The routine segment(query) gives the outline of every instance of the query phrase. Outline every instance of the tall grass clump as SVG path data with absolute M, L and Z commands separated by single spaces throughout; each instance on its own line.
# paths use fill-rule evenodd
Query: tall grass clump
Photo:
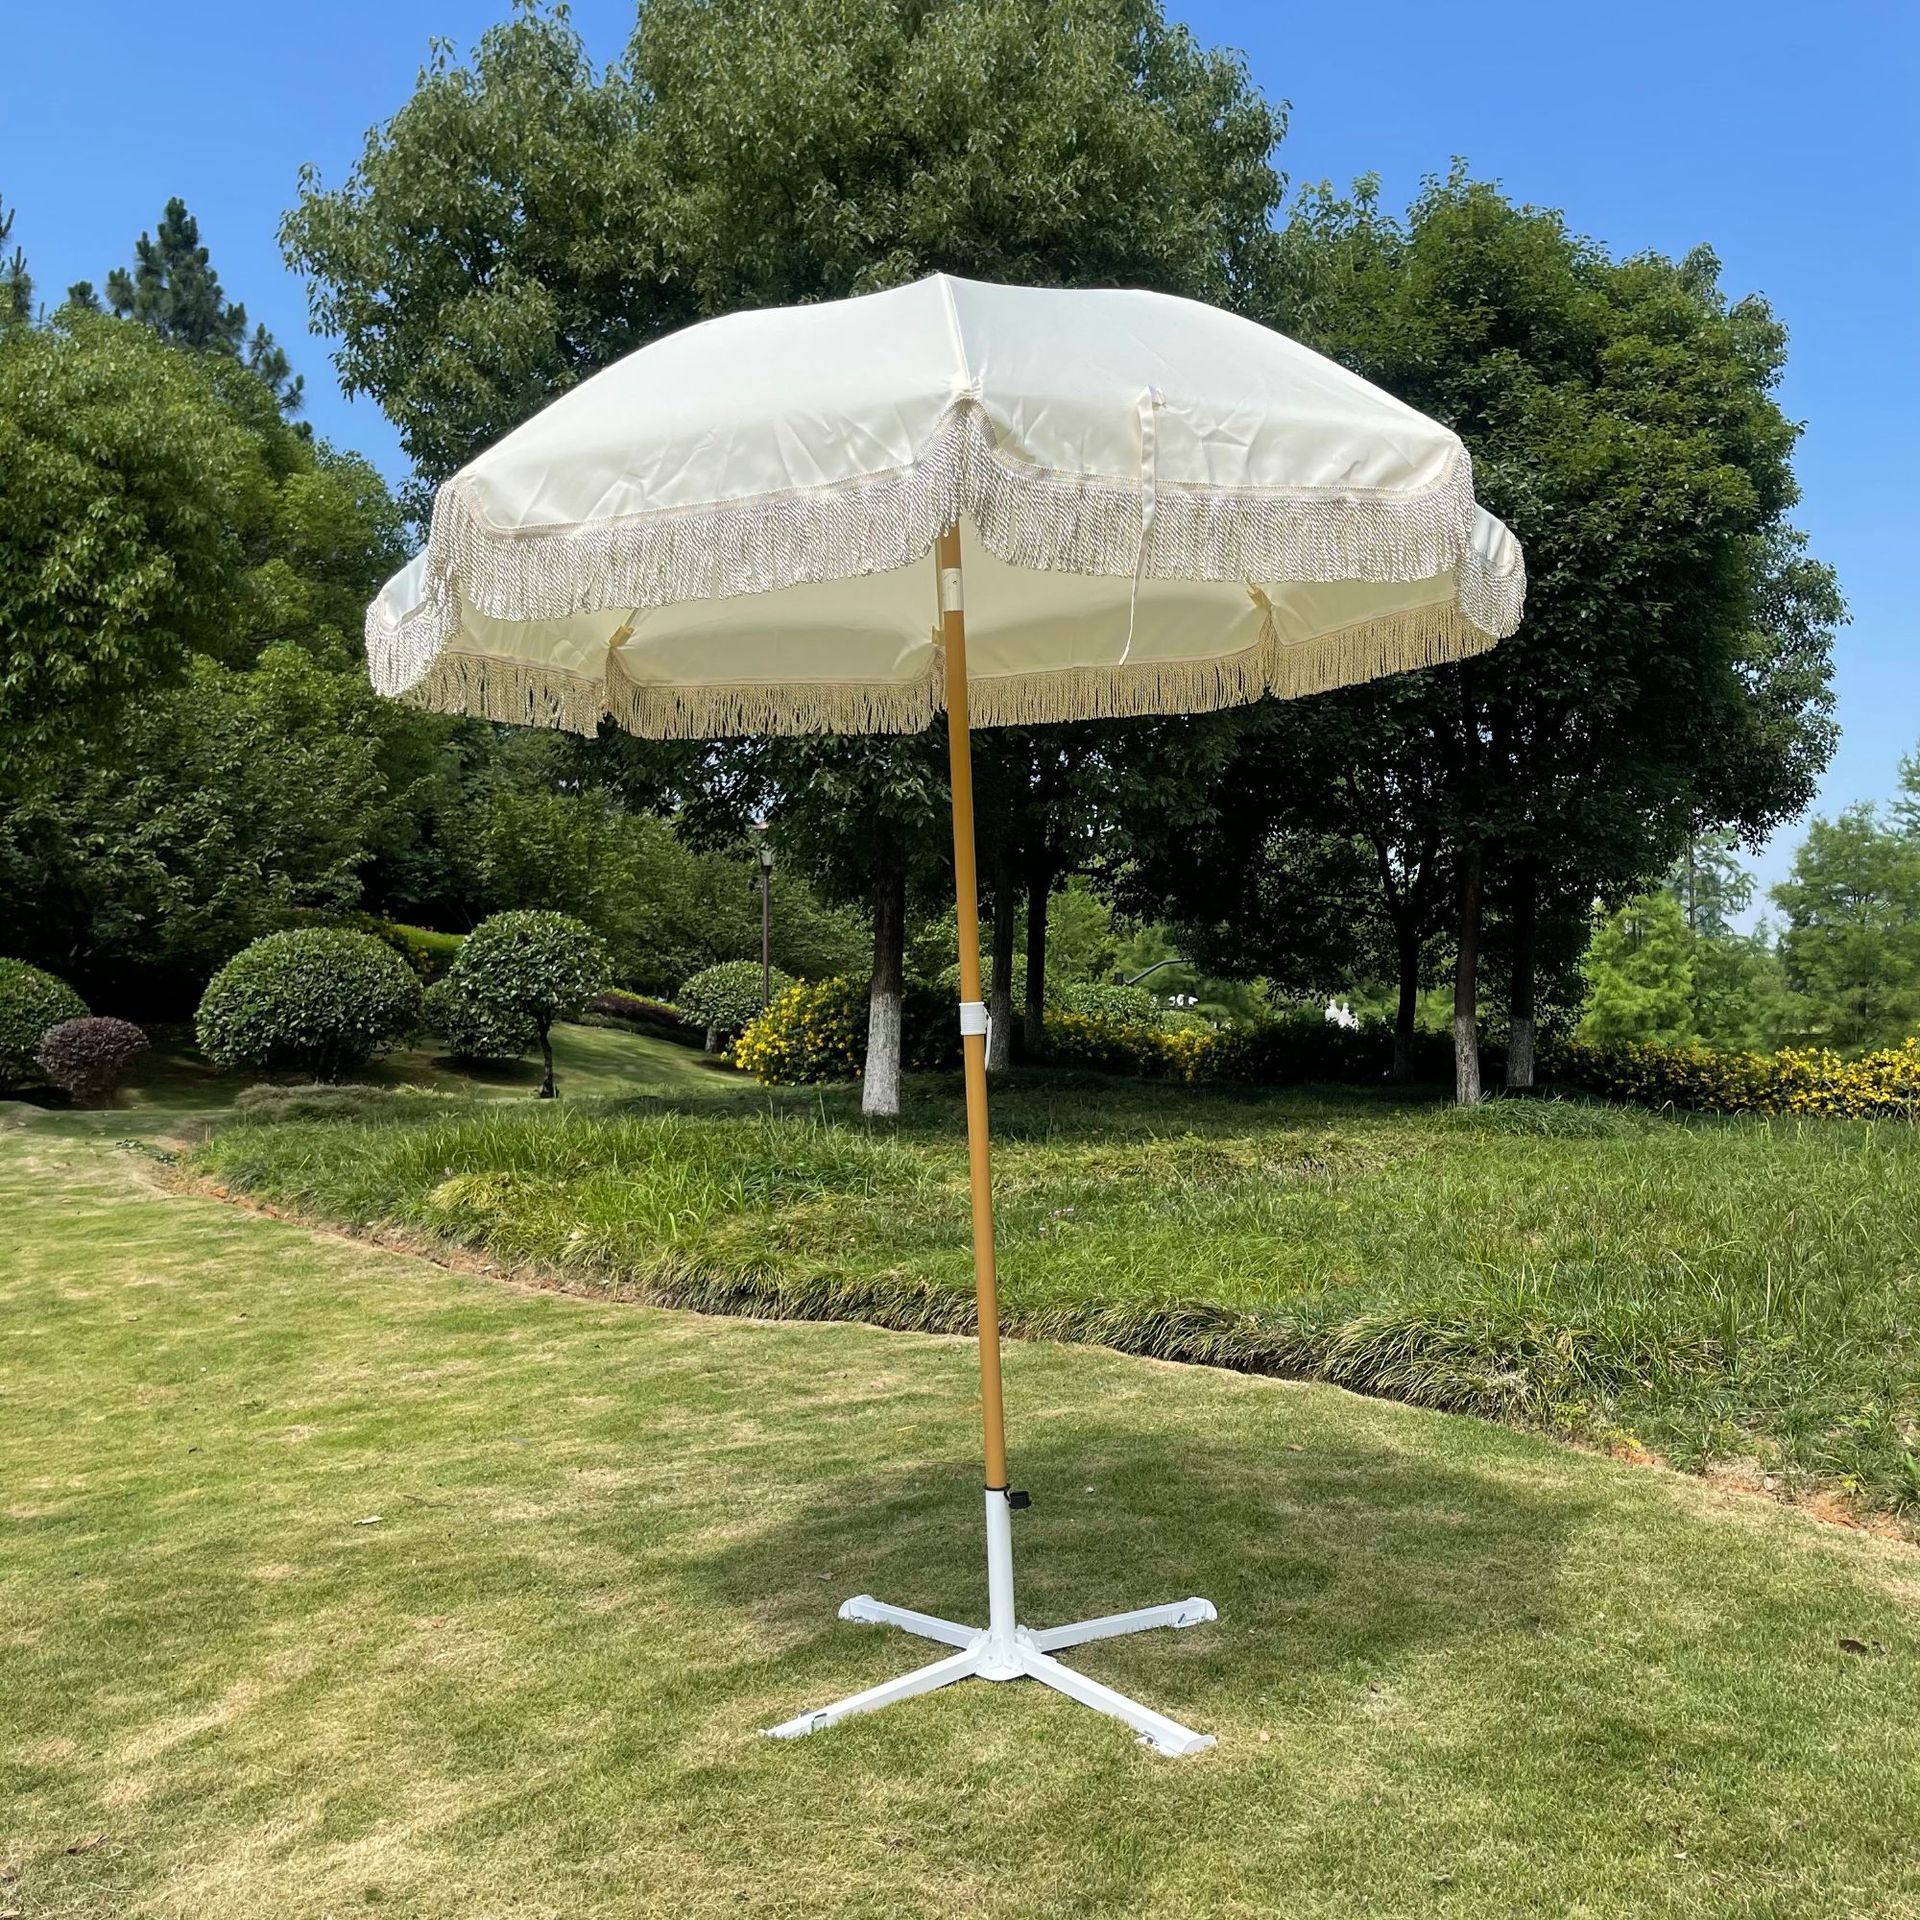
M 1916 1500 L 1920 1402 L 1920 1139 L 1912 1128 L 1794 1120 L 1681 1119 L 1569 1100 L 1498 1101 L 1466 1114 L 1385 1094 L 1141 1086 L 1066 1074 L 1029 1076 L 996 1100 L 996 1179 L 1003 1300 L 1009 1331 L 1339 1384 L 1439 1408 L 1480 1413 L 1698 1466 L 1719 1460 L 1898 1507 Z M 340 1222 L 391 1227 L 533 1268 L 567 1285 L 697 1308 L 965 1333 L 973 1317 L 964 1134 L 956 1090 L 926 1081 L 911 1089 L 898 1127 L 871 1131 L 842 1091 L 750 1097 L 716 1109 L 474 1110 L 353 1125 L 236 1123 L 208 1145 L 202 1164 L 221 1179 Z

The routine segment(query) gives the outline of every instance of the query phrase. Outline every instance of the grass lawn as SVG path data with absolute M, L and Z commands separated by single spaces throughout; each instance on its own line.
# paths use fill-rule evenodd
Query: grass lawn
M 1379 1092 L 1199 1090 L 1028 1074 L 995 1095 L 1003 1298 L 1012 1330 L 1339 1383 L 1428 1406 L 1472 1411 L 1891 1513 L 1920 1513 L 1920 1129 L 1817 1121 L 1694 1121 L 1579 1102 L 1496 1102 L 1474 1113 Z M 352 1104 L 350 1123 L 238 1124 L 219 1133 L 199 1161 L 220 1182 L 329 1220 L 457 1243 L 582 1289 L 680 1305 L 953 1332 L 972 1325 L 965 1164 L 957 1086 L 920 1082 L 899 1124 L 862 1123 L 849 1093 L 757 1095 L 686 1055 L 703 1096 L 413 1111 L 377 1100 Z
M 967 1342 L 841 1326 L 759 1325 L 518 1289 L 173 1192 L 90 1125 L 67 1119 L 0 1131 L 0 1673 L 0 1909 L 55 1916 L 627 1920 L 627 1916 L 1474 1916 L 1886 1916 L 1920 1914 L 1920 1561 L 1913 1550 L 1682 1477 L 1629 1467 L 1502 1427 L 1310 1387 L 1036 1342 L 1009 1354 L 1025 1613 L 1051 1620 L 1200 1591 L 1220 1606 L 1217 1625 L 1079 1649 L 1078 1664 L 1221 1737 L 1212 1754 L 1170 1762 L 1038 1687 L 970 1684 L 796 1744 L 763 1741 L 755 1729 L 913 1662 L 919 1644 L 833 1618 L 857 1590 L 966 1616 L 981 1604 L 973 1360 Z M 664 1232 L 668 1171 L 711 1150 L 726 1207 L 687 1205 L 685 1247 L 713 1256 L 729 1218 L 794 1223 L 777 1256 L 825 1269 L 828 1224 L 871 1261 L 879 1217 L 944 1281 L 951 1145 L 937 1113 L 891 1137 L 797 1118 L 716 1122 L 782 1152 L 756 1188 L 747 1151 L 681 1117 L 556 1115 L 524 1127 L 526 1153 L 619 1147 L 643 1232 Z M 1485 1142 L 1390 1110 L 1297 1103 L 1178 1116 L 1159 1245 L 1185 1291 L 1206 1277 L 1205 1208 L 1270 1192 L 1274 1243 L 1306 1216 L 1334 1222 L 1297 1270 L 1332 1272 L 1347 1247 L 1394 1244 L 1367 1195 L 1416 1204 L 1420 1157 L 1455 1181 Z M 1062 1181 L 1146 1224 L 1155 1149 L 1138 1111 L 1098 1149 L 1028 1105 L 1006 1179 L 1019 1285 L 1067 1288 L 1080 1257 L 1035 1193 Z M 502 1141 L 406 1124 L 281 1130 L 328 1181 L 352 1145 L 403 1200 L 420 1139 Z M 1686 1155 L 1730 1150 L 1679 1130 L 1651 1151 L 1646 1210 Z M 1756 1135 L 1753 1190 L 1790 1149 Z M 1257 1281 L 1251 1254 L 1228 1248 L 1217 1273 Z

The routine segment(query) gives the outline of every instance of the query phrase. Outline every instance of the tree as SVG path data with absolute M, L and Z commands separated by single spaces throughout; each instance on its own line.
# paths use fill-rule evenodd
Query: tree
M 288 424 L 271 392 L 231 354 L 196 338 L 193 312 L 226 307 L 200 257 L 180 257 L 180 223 L 171 221 L 122 292 L 139 319 L 116 319 L 72 301 L 47 323 L 0 327 L 0 717 L 9 742 L 0 782 L 0 880 L 11 906 L 4 944 L 73 972 L 116 1000 L 146 1001 L 169 1014 L 192 1002 L 211 967 L 295 913 L 354 904 L 360 867 L 383 839 L 405 837 L 395 823 L 410 797 L 398 775 L 453 723 L 374 700 L 363 680 L 360 632 L 366 600 L 402 554 L 400 517 L 375 471 Z
M 342 668 L 358 663 L 364 602 L 401 551 L 399 519 L 376 473 L 358 457 L 339 455 L 285 426 L 264 387 L 232 363 L 170 347 L 149 328 L 67 311 L 49 325 L 0 329 L 0 720 L 10 743 L 5 783 L 16 789 L 78 743 L 112 738 L 127 706 L 182 678 L 195 654 L 243 665 L 269 645 L 288 640 Z
M 937 731 L 903 738 L 767 739 L 740 743 L 712 756 L 705 781 L 690 798 L 687 824 L 696 841 L 711 845 L 736 841 L 751 820 L 776 822 L 785 872 L 798 867 L 829 902 L 866 905 L 872 929 L 868 1038 L 862 1084 L 862 1111 L 883 1116 L 898 1113 L 903 1039 L 906 946 L 910 909 L 931 904 L 950 882 L 950 866 L 942 868 L 947 829 L 944 737 Z
M 33 285 L 22 248 L 16 246 L 12 255 L 0 260 L 0 330 L 12 325 L 23 325 L 31 319 Z M 0 202 L 0 248 L 4 248 L 11 237 L 16 214 Z
M 259 451 L 200 365 L 144 332 L 107 320 L 76 318 L 70 325 L 0 330 L 0 722 L 9 743 L 7 785 L 16 785 L 41 757 L 112 733 L 126 704 L 183 675 L 190 654 L 226 649 L 244 597 L 245 560 L 236 507 L 256 477 Z
M 5 943 L 122 993 L 195 996 L 207 970 L 293 907 L 350 903 L 367 830 L 388 818 L 381 803 L 392 742 L 448 724 L 372 700 L 359 665 L 363 605 L 400 553 L 399 519 L 376 473 L 287 426 L 264 387 L 232 362 L 169 345 L 145 326 L 68 311 L 49 324 L 0 331 L 0 722 L 9 731 L 0 816 L 0 870 L 13 908 Z
M 1796 855 L 1790 877 L 1772 892 L 1787 918 L 1780 945 L 1797 1026 L 1793 1039 L 1852 1051 L 1897 1044 L 1920 1030 L 1920 841 L 1882 822 L 1874 808 L 1865 804 L 1846 808 L 1835 820 L 1814 819 Z
M 169 198 L 156 232 L 139 236 L 133 269 L 114 268 L 106 279 L 106 304 L 115 316 L 143 323 L 171 343 L 197 353 L 219 353 L 242 363 L 269 388 L 282 412 L 291 416 L 303 405 L 303 380 L 292 373 L 286 357 L 263 325 L 248 334 L 246 308 L 227 299 L 194 219 L 180 198 Z M 70 304 L 93 305 L 93 287 L 82 281 L 70 292 Z
M 846 295 L 902 283 L 935 269 L 1024 282 L 1149 285 L 1234 304 L 1268 252 L 1281 183 L 1268 163 L 1285 118 L 1252 87 L 1239 57 L 1202 49 L 1151 0 L 784 0 L 644 0 L 626 57 L 598 73 L 562 13 L 528 6 L 485 35 L 466 65 L 439 47 L 409 101 L 369 139 L 348 181 L 329 190 L 310 169 L 281 233 L 290 264 L 307 275 L 315 327 L 341 340 L 335 359 L 347 391 L 372 395 L 393 420 L 425 482 L 434 485 L 557 393 L 661 333 L 738 308 Z
M 556 1097 L 551 1030 L 554 1020 L 579 1012 L 589 997 L 607 985 L 609 964 L 605 946 L 591 929 L 571 916 L 551 912 L 517 911 L 493 915 L 468 935 L 446 977 L 447 997 L 473 1019 L 509 1033 L 529 1030 L 538 1038 L 544 1069 L 539 1098 Z
M 646 0 L 625 60 L 598 74 L 562 16 L 529 8 L 484 37 L 469 66 L 440 54 L 406 106 L 371 137 L 349 181 L 329 191 L 310 173 L 282 230 L 289 261 L 308 275 L 315 325 L 338 336 L 343 383 L 380 400 L 429 486 L 581 377 L 667 330 L 742 307 L 843 296 L 897 284 L 936 269 L 1018 282 L 1150 286 L 1234 305 L 1268 256 L 1281 183 L 1268 162 L 1284 118 L 1253 89 L 1238 57 L 1204 50 L 1148 0 L 803 0 Z M 941 858 L 885 808 L 919 781 L 915 748 L 871 748 L 851 764 L 835 746 L 785 750 L 781 826 L 795 794 L 845 787 L 850 763 L 866 782 L 836 827 L 814 806 L 804 829 L 834 898 L 868 900 L 875 928 L 867 1105 L 892 1111 L 908 863 Z M 982 871 L 1022 890 L 1027 911 L 1029 1021 L 1044 1002 L 1046 900 L 1065 870 L 1045 822 L 1039 836 Z M 1010 916 L 1001 912 L 1001 998 L 1010 998 Z M 722 754 L 708 768 L 723 790 L 735 785 Z
M 1754 878 L 1742 862 L 1737 837 L 1722 833 L 1691 836 L 1667 878 L 1666 891 L 1680 908 L 1690 938 L 1691 1020 L 1701 1042 L 1709 1047 L 1756 1051 L 1778 1045 L 1789 1029 L 1784 1017 L 1785 979 L 1771 933 L 1764 927 L 1743 932 L 1735 922 L 1751 908 Z
M 1902 757 L 1898 771 L 1898 787 L 1890 808 L 1890 817 L 1895 830 L 1911 842 L 1920 845 L 1920 751 Z
M 1295 206 L 1258 313 L 1458 430 L 1475 458 L 1478 495 L 1516 530 L 1528 551 L 1529 605 L 1523 629 L 1486 656 L 1314 701 L 1310 725 L 1363 737 L 1418 805 L 1381 812 L 1378 792 L 1336 782 L 1336 833 L 1389 851 L 1377 867 L 1391 922 L 1420 875 L 1423 906 L 1446 879 L 1455 963 L 1456 1097 L 1477 1098 L 1483 921 L 1497 915 L 1518 1085 L 1527 1082 L 1540 965 L 1574 951 L 1592 899 L 1618 904 L 1659 878 L 1689 833 L 1723 825 L 1752 840 L 1803 806 L 1832 746 L 1829 640 L 1842 611 L 1828 571 L 1808 560 L 1784 518 L 1796 495 L 1788 462 L 1796 431 L 1774 401 L 1785 336 L 1761 301 L 1727 301 L 1711 253 L 1613 260 L 1547 211 L 1517 206 L 1459 170 L 1423 191 L 1403 221 L 1383 213 L 1371 180 L 1344 198 L 1320 188 Z M 1320 846 L 1326 798 L 1300 772 L 1263 786 L 1230 760 L 1217 777 L 1225 806 L 1265 809 L 1276 853 Z M 1416 990 L 1425 942 L 1408 936 L 1397 952 L 1403 1010 Z
M 1640 896 L 1600 921 L 1583 963 L 1588 998 L 1578 1037 L 1598 1046 L 1650 1043 L 1678 1046 L 1693 1044 L 1699 1037 L 1693 1019 L 1693 941 L 1679 903 L 1665 890 Z
M 723 1041 L 730 1041 L 780 993 L 795 983 L 790 976 L 776 969 L 764 976 L 756 961 L 734 960 L 703 969 L 681 983 L 674 1000 L 705 1032 L 705 1051 L 719 1053 Z
M 407 731 L 415 716 L 382 707 L 360 676 L 326 671 L 295 647 L 271 648 L 251 672 L 234 672 L 200 658 L 183 685 L 147 699 L 126 718 L 111 757 L 70 756 L 0 815 L 0 888 L 18 914 L 6 941 L 14 950 L 86 982 L 95 995 L 168 1012 L 193 1001 L 208 971 L 249 941 L 305 911 L 349 909 L 359 901 L 359 870 L 394 798 L 385 770 L 387 741 Z
M 1128 809 L 1120 838 L 1132 856 L 1120 875 L 1121 898 L 1141 916 L 1163 913 L 1177 923 L 1187 949 L 1209 969 L 1236 980 L 1263 979 L 1287 995 L 1350 991 L 1380 978 L 1394 982 L 1394 1078 L 1409 1078 L 1419 993 L 1434 977 L 1453 884 L 1425 689 L 1411 676 L 1397 676 L 1345 695 L 1302 702 L 1271 702 L 1179 724 L 1188 750 L 1175 778 L 1148 784 Z
M 1735 920 L 1751 906 L 1754 888 L 1753 876 L 1741 861 L 1739 840 L 1732 834 L 1721 832 L 1690 835 L 1667 877 L 1666 887 L 1681 907 L 1689 934 L 1706 939 L 1726 938 L 1733 933 Z

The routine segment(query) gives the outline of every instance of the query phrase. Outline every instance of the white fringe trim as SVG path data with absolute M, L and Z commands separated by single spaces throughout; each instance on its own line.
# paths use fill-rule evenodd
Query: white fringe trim
M 547 726 L 592 736 L 604 718 L 644 737 L 702 739 L 752 734 L 897 733 L 923 731 L 944 708 L 944 663 L 938 656 L 923 679 L 908 684 L 812 682 L 664 688 L 635 685 L 617 671 L 610 682 L 557 671 L 543 673 L 506 661 L 451 652 L 441 656 L 405 698 L 423 707 L 519 725 Z M 1196 661 L 1146 662 L 970 680 L 969 705 L 972 724 L 985 727 L 1211 711 L 1268 696 L 1295 699 L 1407 670 L 1464 659 L 1493 647 L 1495 640 L 1454 608 L 1438 606 L 1397 613 L 1305 641 L 1281 640 L 1268 617 L 1259 643 L 1237 655 Z
M 1501 639 L 1518 627 L 1525 574 L 1490 575 L 1472 545 L 1474 502 L 1470 456 L 1461 448 L 1445 477 L 1423 492 L 1219 489 L 1161 480 L 1145 542 L 1139 482 L 1042 470 L 996 448 L 985 410 L 964 394 L 950 408 L 925 451 L 909 465 L 837 484 L 575 526 L 505 529 L 490 524 L 457 477 L 435 499 L 421 601 L 396 620 L 377 601 L 367 615 L 367 645 L 374 684 L 396 694 L 418 686 L 458 631 L 460 601 L 486 616 L 516 622 L 736 596 L 890 571 L 924 558 L 940 530 L 966 516 L 989 551 L 1012 566 L 1049 571 L 1222 581 L 1414 581 L 1458 571 L 1460 609 L 1484 634 Z

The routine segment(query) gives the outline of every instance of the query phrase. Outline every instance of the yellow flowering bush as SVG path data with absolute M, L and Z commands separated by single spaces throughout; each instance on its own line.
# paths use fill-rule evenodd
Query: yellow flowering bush
M 1065 1010 L 1049 1010 L 1045 1023 L 1047 1058 L 1056 1063 L 1192 1084 L 1213 1079 L 1266 1086 L 1310 1082 L 1364 1082 L 1383 1078 L 1391 1058 L 1391 1032 L 1377 1021 L 1349 1027 L 1328 1021 L 1315 1009 L 1235 1025 L 1145 1023 Z M 1436 1075 L 1451 1064 L 1451 1036 L 1422 1036 L 1416 1065 Z
M 796 984 L 777 994 L 740 1034 L 730 1053 L 733 1065 L 769 1084 L 801 1084 L 857 1078 L 863 1072 L 869 1013 L 869 981 L 859 976 L 841 976 L 824 981 Z M 903 992 L 902 1065 L 910 1072 L 940 1071 L 958 1064 L 960 1050 L 955 1003 L 951 997 L 923 983 L 910 981 Z
M 1553 1075 L 1605 1095 L 1642 1104 L 1725 1114 L 1802 1115 L 1813 1117 L 1920 1119 L 1920 1038 L 1851 1060 L 1825 1049 L 1785 1050 L 1771 1054 L 1643 1045 L 1603 1048 L 1568 1040 L 1553 1048 L 1548 1062 Z
M 742 1028 L 733 1045 L 732 1064 L 767 1084 L 805 1084 L 856 1078 L 863 1061 L 867 1013 L 867 985 L 851 975 L 822 981 L 794 983 L 779 992 Z

